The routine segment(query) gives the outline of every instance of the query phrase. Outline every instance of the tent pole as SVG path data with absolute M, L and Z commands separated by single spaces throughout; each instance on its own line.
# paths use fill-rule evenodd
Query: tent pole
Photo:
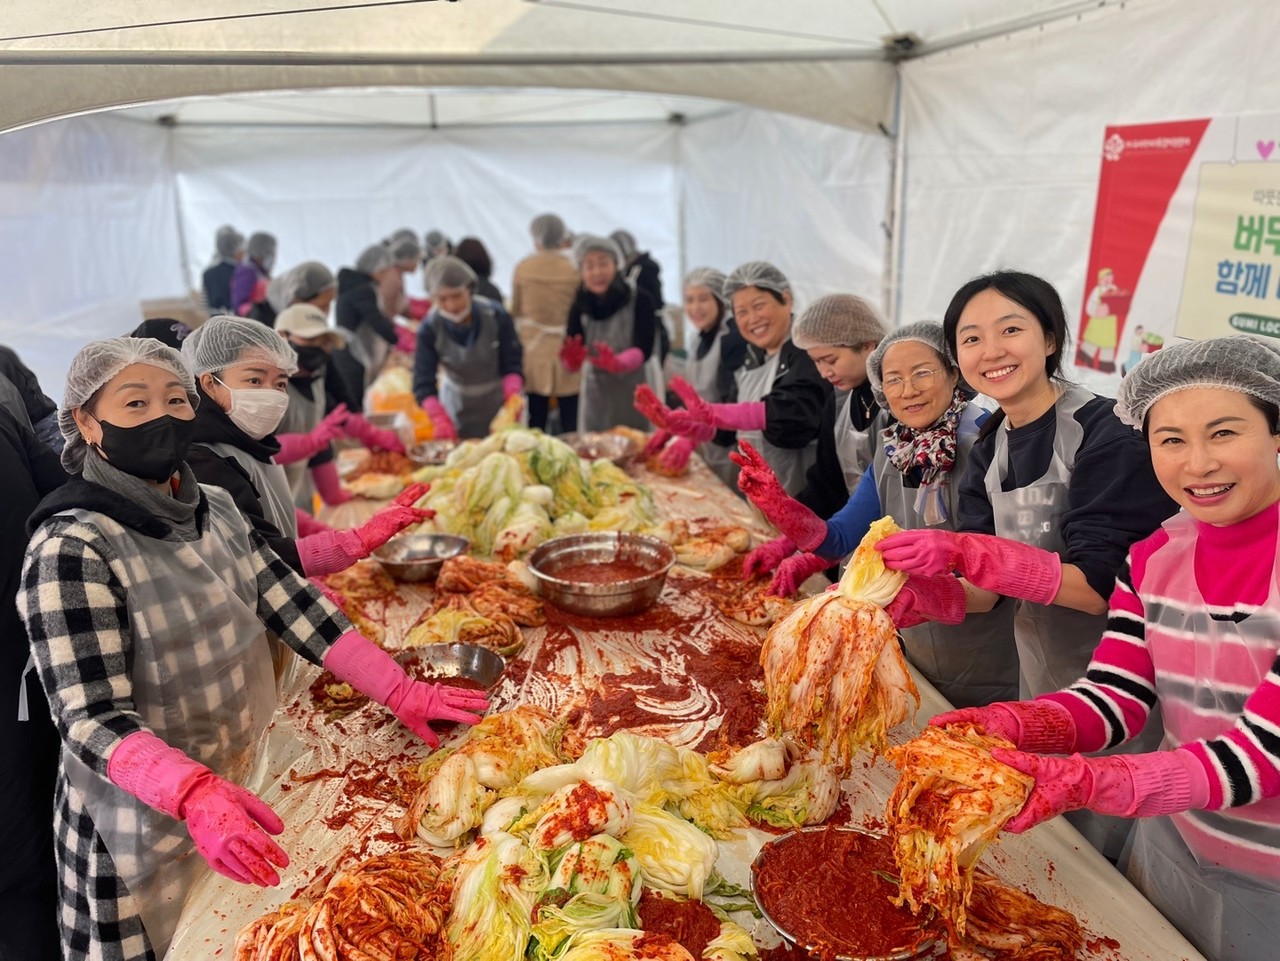
M 889 251 L 884 302 L 891 325 L 897 327 L 902 325 L 901 311 L 902 303 L 901 277 L 904 246 L 904 236 L 906 177 L 906 141 L 905 112 L 903 108 L 903 85 L 901 64 L 896 64 L 895 69 L 895 79 L 892 182 L 888 203 L 888 240 Z

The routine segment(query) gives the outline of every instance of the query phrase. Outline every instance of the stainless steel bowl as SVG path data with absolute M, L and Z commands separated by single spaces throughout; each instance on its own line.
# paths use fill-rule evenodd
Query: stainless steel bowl
M 657 538 L 636 534 L 612 532 L 595 532 L 554 538 L 537 547 L 527 558 L 528 567 L 537 582 L 539 596 L 565 611 L 588 616 L 615 617 L 637 614 L 652 606 L 662 591 L 667 574 L 675 562 L 675 554 L 671 547 Z M 582 583 L 559 578 L 555 572 L 568 566 L 587 563 L 607 564 L 616 561 L 638 564 L 648 571 L 645 576 L 601 584 Z
M 808 945 L 802 944 L 798 937 L 785 929 L 770 915 L 757 887 L 757 875 L 760 863 L 767 850 L 784 842 L 797 834 L 827 831 L 834 829 L 823 824 L 789 831 L 765 842 L 751 864 L 749 882 L 754 901 L 762 916 L 786 941 L 806 950 Z M 907 961 L 931 957 L 945 945 L 935 939 L 926 941 L 914 949 L 904 949 L 891 954 L 871 956 L 835 955 L 835 961 Z M 878 836 L 875 832 L 864 831 L 853 827 L 835 827 L 834 830 Z
M 607 459 L 624 468 L 639 453 L 639 448 L 634 441 L 621 435 L 608 432 L 565 433 L 558 438 L 570 446 L 581 458 L 588 460 Z
M 492 687 L 501 676 L 505 668 L 505 659 L 493 651 L 477 645 L 456 643 L 426 645 L 401 651 L 394 656 L 397 661 L 411 671 L 415 664 L 420 664 L 426 673 L 439 677 L 464 677 L 480 683 L 487 689 Z
M 406 450 L 406 454 L 412 462 L 421 466 L 439 466 L 445 463 L 449 455 L 457 446 L 457 442 L 449 440 L 428 440 L 409 446 Z
M 373 556 L 395 580 L 406 582 L 418 582 L 435 580 L 445 559 L 466 553 L 470 546 L 470 541 L 464 537 L 441 533 L 400 534 L 373 552 Z

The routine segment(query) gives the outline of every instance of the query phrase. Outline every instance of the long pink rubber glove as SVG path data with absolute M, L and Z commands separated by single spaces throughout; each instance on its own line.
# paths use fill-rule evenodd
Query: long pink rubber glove
M 339 404 L 311 431 L 303 433 L 279 434 L 275 436 L 282 449 L 273 459 L 278 464 L 288 464 L 313 457 L 328 447 L 331 442 L 344 436 L 344 425 L 350 415 L 345 404 Z
M 377 427 L 359 414 L 353 413 L 348 416 L 343 428 L 344 433 L 347 437 L 357 440 L 364 446 L 372 450 L 392 451 L 401 454 L 405 453 L 405 446 L 399 435 L 393 430 Z
M 433 748 L 438 747 L 439 739 L 429 725 L 430 720 L 443 720 L 471 724 L 478 723 L 488 706 L 488 693 L 415 681 L 409 678 L 401 666 L 384 651 L 354 630 L 343 635 L 325 654 L 322 664 L 336 676 L 391 710 L 405 725 Z
M 559 357 L 562 365 L 566 370 L 572 373 L 578 372 L 587 359 L 587 349 L 583 342 L 583 337 L 579 335 L 574 335 L 565 338 L 559 353 Z
M 107 772 L 110 782 L 150 806 L 178 820 L 185 820 L 194 845 L 213 870 L 240 883 L 274 886 L 281 880 L 275 868 L 288 866 L 289 857 L 268 835 L 279 835 L 285 826 L 271 808 L 250 792 L 222 778 L 149 731 L 136 731 L 123 739 L 109 757 Z
M 877 545 L 887 567 L 911 573 L 934 576 L 956 571 L 980 588 L 1006 596 L 1024 599 L 1041 604 L 1050 604 L 1060 589 L 1063 576 L 1061 558 L 1052 552 L 996 536 L 935 530 L 913 530 L 890 535 Z
M 422 401 L 421 406 L 431 420 L 433 429 L 433 438 L 440 440 L 459 440 L 456 426 L 436 396 L 429 396 Z
M 641 458 L 647 460 L 663 451 L 666 446 L 673 436 L 670 432 L 664 429 L 657 429 L 650 437 L 642 451 Z
M 812 552 L 826 540 L 828 529 L 826 521 L 788 494 L 763 456 L 748 442 L 739 442 L 740 453 L 736 452 L 729 454 L 730 459 L 741 467 L 737 482 L 739 488 L 776 528 L 789 537 L 801 551 Z
M 380 510 L 364 524 L 349 530 L 331 531 L 300 538 L 295 542 L 305 575 L 310 578 L 345 570 L 357 561 L 363 559 L 406 527 L 434 517 L 434 511 L 416 508 L 411 506 L 429 491 L 429 484 L 420 483 L 409 486 L 387 506 Z
M 1180 748 L 1143 754 L 1088 757 L 1076 754 L 1066 757 L 1054 757 L 996 748 L 991 753 L 993 758 L 1035 778 L 1036 783 L 1023 809 L 1005 824 L 1004 830 L 1017 835 L 1064 812 L 1085 808 L 1101 814 L 1123 817 L 1149 817 L 1202 808 L 1209 802 L 1208 774 L 1195 756 Z
M 885 609 L 886 613 L 899 629 L 913 627 L 929 620 L 947 624 L 959 624 L 965 619 L 966 598 L 963 587 L 957 578 L 949 574 L 933 577 L 909 575 L 906 583 Z
M 513 396 L 522 392 L 524 387 L 524 378 L 519 373 L 513 373 L 502 376 L 502 383 L 503 397 L 504 401 L 508 400 Z
M 338 475 L 336 462 L 329 461 L 311 468 L 311 476 L 314 484 L 324 503 L 329 506 L 336 506 L 353 499 L 354 495 L 344 489 Z
M 679 473 L 685 470 L 692 452 L 696 449 L 697 445 L 693 440 L 683 437 L 678 437 L 663 449 L 658 458 L 659 465 L 665 470 L 674 473 Z
M 642 351 L 636 347 L 630 347 L 617 354 L 605 343 L 593 344 L 594 354 L 588 359 L 596 368 L 610 374 L 625 374 L 636 370 L 643 365 L 645 359 Z
M 295 519 L 297 524 L 299 537 L 304 537 L 336 530 L 302 510 L 295 508 Z
M 1063 754 L 1075 750 L 1076 728 L 1074 718 L 1065 707 L 1053 701 L 1038 700 L 995 702 L 983 707 L 964 708 L 938 714 L 928 722 L 930 726 L 944 727 L 951 724 L 969 724 L 987 734 L 1007 739 L 1021 751 L 1048 754 Z
M 796 545 L 787 536 L 781 536 L 751 550 L 743 560 L 743 578 L 748 579 L 764 574 L 775 572 L 784 560 L 796 552 Z
M 397 341 L 395 349 L 400 352 L 407 354 L 412 354 L 416 351 L 417 336 L 416 332 L 412 331 L 405 327 L 397 326 Z
M 770 584 L 768 593 L 774 596 L 786 598 L 796 595 L 805 581 L 811 576 L 834 566 L 836 562 L 810 553 L 798 553 L 786 558 L 779 565 Z

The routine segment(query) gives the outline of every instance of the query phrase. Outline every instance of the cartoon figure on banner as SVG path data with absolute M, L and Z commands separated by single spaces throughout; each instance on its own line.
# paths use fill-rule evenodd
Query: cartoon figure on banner
M 1130 340 L 1130 351 L 1125 363 L 1121 367 L 1122 376 L 1129 374 L 1145 356 L 1158 350 L 1163 346 L 1164 338 L 1158 334 L 1146 332 L 1143 325 L 1136 325 Z
M 1111 268 L 1103 267 L 1098 272 L 1096 285 L 1087 297 L 1085 309 L 1089 319 L 1078 347 L 1077 364 L 1108 374 L 1115 372 L 1117 350 L 1120 332 L 1123 327 L 1123 317 L 1127 312 L 1131 292 L 1120 289 L 1115 282 L 1114 274 Z

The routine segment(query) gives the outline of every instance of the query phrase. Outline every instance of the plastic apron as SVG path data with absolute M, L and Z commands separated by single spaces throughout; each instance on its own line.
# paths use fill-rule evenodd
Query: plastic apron
M 1280 797 L 1220 811 L 1198 811 L 1138 821 L 1128 867 L 1129 878 L 1203 953 L 1219 961 L 1272 961 L 1280 950 Z M 1274 560 L 1271 588 L 1266 604 L 1240 622 L 1213 619 L 1195 581 L 1193 560 L 1197 537 L 1193 519 L 1181 513 L 1163 523 L 1170 540 L 1149 558 L 1141 592 L 1146 610 L 1146 638 L 1155 668 L 1165 727 L 1164 747 L 1172 748 L 1201 738 L 1212 739 L 1231 729 L 1249 692 L 1261 684 L 1280 649 L 1280 590 Z M 1240 840 L 1257 851 L 1255 864 L 1223 863 L 1242 854 L 1227 845 Z M 1147 598 L 1182 597 L 1199 612 L 1190 615 Z M 1186 685 L 1186 634 L 1202 640 L 1194 645 L 1194 679 Z
M 434 343 L 440 366 L 439 399 L 458 429 L 461 438 L 481 438 L 488 435 L 490 423 L 500 410 L 504 399 L 499 367 L 499 329 L 493 308 L 481 298 L 473 298 L 471 310 L 473 330 L 469 332 L 469 344 L 460 344 L 445 331 L 443 323 L 433 323 Z M 433 320 L 439 320 L 439 313 L 433 315 Z
M 391 345 L 385 340 L 367 323 L 361 323 L 354 331 L 343 331 L 346 338 L 346 348 L 350 354 L 363 368 L 364 374 L 361 388 L 362 398 L 381 371 L 391 351 Z
M 985 476 L 986 493 L 992 505 L 996 535 L 1064 555 L 1067 549 L 1062 534 L 1062 516 L 1066 510 L 1071 474 L 1077 452 L 1083 440 L 1083 429 L 1073 415 L 1094 396 L 1082 387 L 1068 387 L 1055 404 L 1055 434 L 1051 464 L 1040 479 L 1009 492 L 1001 491 L 1001 484 L 1008 467 L 1008 421 L 999 424 L 993 460 Z M 1084 676 L 1091 658 L 1106 628 L 1107 614 L 1094 615 L 1054 605 L 1042 605 L 1018 598 L 1014 603 L 1014 635 L 1019 659 L 1020 699 L 1026 699 L 1064 689 Z M 1089 811 L 1072 811 L 1065 816 L 1095 848 L 1112 859 L 1119 858 L 1132 827 L 1132 820 L 1095 814 Z M 1156 749 L 1161 735 L 1159 712 L 1154 710 L 1143 733 L 1123 747 L 1102 753 L 1140 753 Z
M 989 612 L 969 614 L 961 624 L 949 625 L 931 622 L 899 630 L 908 659 L 954 707 L 982 706 L 998 700 L 1018 699 L 1018 658 L 1013 629 L 1014 605 L 1007 598 Z M 908 486 L 904 476 L 887 458 L 882 443 L 877 443 L 873 462 L 875 482 L 882 512 L 892 516 L 904 530 L 928 529 L 955 530 L 959 496 L 958 490 L 977 432 L 976 419 L 983 411 L 971 403 L 962 415 L 958 428 L 956 462 L 937 487 L 946 510 L 946 518 L 937 524 L 926 521 L 918 494 L 922 488 Z M 890 421 L 885 413 L 874 420 L 869 433 L 879 441 L 881 431 Z
M 205 487 L 209 510 L 201 539 L 189 542 L 152 539 L 99 514 L 78 510 L 66 513 L 99 529 L 126 571 L 127 602 L 133 651 L 132 699 L 143 724 L 170 745 L 227 779 L 241 784 L 252 769 L 258 743 L 276 705 L 275 688 L 265 630 L 256 613 L 258 592 L 247 526 L 225 491 Z M 190 888 L 207 867 L 182 823 L 123 792 L 64 749 L 62 762 L 72 789 L 79 794 L 124 883 L 136 901 L 157 958 L 164 957 Z
M 879 447 L 877 432 L 873 423 L 865 430 L 858 430 L 852 423 L 851 410 L 853 403 L 857 402 L 855 398 L 856 391 L 850 390 L 837 401 L 833 434 L 836 451 L 847 489 L 851 495 Z
M 208 443 L 202 441 L 200 445 L 224 458 L 231 457 L 244 468 L 257 491 L 264 516 L 286 538 L 297 539 L 298 535 L 296 511 L 290 486 L 283 466 L 273 463 L 264 463 L 245 451 L 231 444 L 220 442 Z
M 588 359 L 582 366 L 579 408 L 579 426 L 582 431 L 603 431 L 619 425 L 644 430 L 649 426 L 647 419 L 634 408 L 634 388 L 647 381 L 644 365 L 628 374 L 611 374 L 597 370 Z M 587 347 L 597 344 L 607 344 L 616 355 L 634 346 L 635 310 L 636 293 L 633 285 L 629 302 L 608 318 L 597 320 L 584 313 L 580 318 L 584 333 L 583 342 Z
M 686 367 L 686 377 L 701 398 L 713 404 L 722 400 L 718 394 L 718 377 L 721 364 L 723 341 L 728 329 L 727 323 L 722 322 L 706 355 L 700 359 L 696 357 L 696 350 L 689 355 Z M 730 449 L 709 441 L 699 445 L 697 449 L 698 454 L 712 471 L 732 490 L 737 491 L 738 465 L 729 459 Z
M 816 440 L 799 449 L 788 449 L 777 447 L 767 441 L 762 431 L 739 431 L 738 436 L 739 441 L 747 440 L 760 452 L 788 493 L 794 497 L 805 485 L 807 469 L 816 461 Z M 753 368 L 740 368 L 735 375 L 737 381 L 739 402 L 763 402 L 780 372 L 781 350 L 768 357 L 763 365 Z
M 324 371 L 308 383 L 291 378 L 288 389 L 289 405 L 276 432 L 277 434 L 308 433 L 318 426 L 324 415 Z M 283 466 L 294 505 L 309 512 L 313 510 L 314 487 L 310 479 L 309 458 L 304 458 Z

